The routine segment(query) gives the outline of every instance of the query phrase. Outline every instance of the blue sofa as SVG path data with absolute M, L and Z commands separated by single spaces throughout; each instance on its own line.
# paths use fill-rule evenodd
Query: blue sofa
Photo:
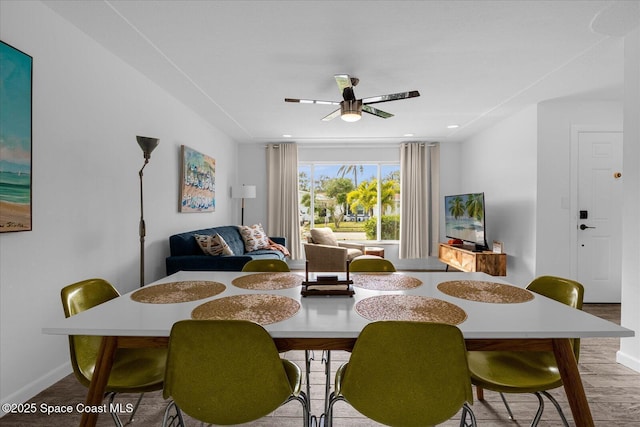
M 240 271 L 247 262 L 253 259 L 277 259 L 284 260 L 284 254 L 278 250 L 264 249 L 245 253 L 245 245 L 237 226 L 222 226 L 213 228 L 202 229 L 173 235 L 169 237 L 170 256 L 166 258 L 166 270 L 167 276 L 181 270 L 192 271 Z M 204 253 L 194 238 L 194 234 L 209 235 L 219 234 L 233 251 L 234 255 L 209 256 Z M 269 237 L 274 242 L 286 247 L 286 237 Z

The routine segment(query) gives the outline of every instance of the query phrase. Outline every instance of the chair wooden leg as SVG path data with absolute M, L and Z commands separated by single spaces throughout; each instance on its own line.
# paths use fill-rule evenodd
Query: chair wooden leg
M 484 391 L 482 387 L 476 386 L 476 394 L 477 398 L 479 401 L 483 401 L 484 399 Z

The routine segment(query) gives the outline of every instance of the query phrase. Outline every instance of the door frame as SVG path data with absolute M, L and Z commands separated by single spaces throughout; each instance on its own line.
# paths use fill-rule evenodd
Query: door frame
M 605 125 L 571 125 L 570 167 L 570 226 L 571 230 L 570 235 L 570 273 L 572 278 L 577 279 L 578 275 L 577 269 L 578 255 L 577 247 L 578 229 L 578 181 L 579 165 L 578 161 L 579 137 L 579 133 L 598 132 L 616 132 L 623 133 L 622 127 L 613 125 L 609 126 Z

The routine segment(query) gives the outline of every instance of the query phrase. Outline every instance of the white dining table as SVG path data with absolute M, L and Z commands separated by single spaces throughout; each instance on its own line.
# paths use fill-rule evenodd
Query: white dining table
M 371 290 L 356 287 L 354 296 L 301 296 L 301 286 L 276 290 L 254 290 L 241 288 L 231 284 L 235 278 L 256 273 L 214 271 L 193 272 L 181 271 L 145 286 L 188 281 L 211 281 L 225 285 L 224 291 L 210 298 L 187 302 L 155 304 L 134 301 L 129 293 L 71 317 L 52 321 L 41 330 L 46 334 L 71 335 L 96 335 L 104 337 L 93 377 L 87 394 L 86 405 L 100 406 L 116 349 L 127 347 L 166 347 L 172 326 L 177 321 L 191 318 L 192 310 L 204 303 L 218 298 L 247 294 L 272 294 L 288 297 L 298 302 L 301 308 L 288 319 L 264 325 L 280 351 L 299 350 L 351 350 L 361 330 L 371 322 L 355 310 L 355 305 L 360 301 L 373 296 L 394 294 L 423 296 L 445 301 L 455 305 L 466 312 L 466 319 L 457 325 L 463 333 L 468 350 L 494 350 L 553 351 L 555 355 L 576 426 L 593 426 L 593 420 L 570 342 L 571 338 L 614 337 L 634 337 L 634 331 L 536 294 L 530 301 L 515 303 L 491 303 L 474 301 L 445 294 L 437 288 L 438 284 L 449 281 L 470 280 L 509 284 L 502 279 L 482 273 L 432 272 L 409 272 L 392 274 L 409 276 L 422 281 L 421 285 L 411 289 L 387 291 Z M 95 426 L 98 413 L 83 413 L 81 426 Z

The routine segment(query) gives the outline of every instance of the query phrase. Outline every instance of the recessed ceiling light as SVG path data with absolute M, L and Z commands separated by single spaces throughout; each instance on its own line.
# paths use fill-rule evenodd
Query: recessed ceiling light
M 285 138 L 290 138 L 293 136 L 290 134 L 283 134 L 282 136 Z
M 412 137 L 415 135 L 412 133 L 407 133 L 402 136 L 406 137 Z
M 460 127 L 460 125 L 458 124 L 451 124 L 446 126 L 448 127 L 446 128 L 451 129 L 455 129 Z

